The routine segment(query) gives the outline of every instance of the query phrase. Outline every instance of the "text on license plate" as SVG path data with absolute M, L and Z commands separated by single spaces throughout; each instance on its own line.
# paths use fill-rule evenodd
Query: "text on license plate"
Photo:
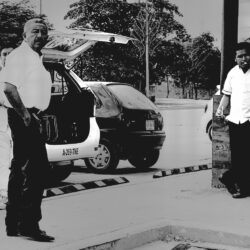
M 146 120 L 146 130 L 154 130 L 155 128 L 154 120 Z

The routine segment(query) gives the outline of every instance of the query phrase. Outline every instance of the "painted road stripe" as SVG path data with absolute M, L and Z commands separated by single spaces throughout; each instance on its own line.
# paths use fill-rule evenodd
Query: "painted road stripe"
M 193 171 L 197 171 L 200 170 L 199 166 L 194 166 L 193 169 Z
M 74 187 L 78 190 L 80 191 L 81 190 L 87 189 L 81 184 L 75 184 Z
M 71 193 L 79 191 L 91 189 L 104 187 L 121 184 L 130 182 L 127 179 L 123 177 L 117 177 L 119 178 L 114 178 L 101 180 L 93 181 L 89 182 L 72 184 L 60 187 L 46 189 L 44 192 L 43 197 L 46 198 L 55 196 L 60 195 Z
M 49 190 L 57 195 L 63 194 L 63 191 L 58 188 L 51 188 L 53 189 Z
M 175 168 L 166 170 L 163 170 L 158 172 L 153 175 L 153 178 L 159 178 L 171 175 L 173 175 L 187 173 L 198 171 L 211 169 L 212 168 L 212 164 L 204 164 L 202 165 L 198 165 L 179 168 Z
M 185 173 L 186 172 L 185 168 L 180 168 L 180 173 Z
M 119 183 L 124 183 L 125 180 L 122 178 L 116 178 L 116 181 Z
M 102 181 L 97 181 L 94 183 L 100 187 L 106 186 L 106 184 Z

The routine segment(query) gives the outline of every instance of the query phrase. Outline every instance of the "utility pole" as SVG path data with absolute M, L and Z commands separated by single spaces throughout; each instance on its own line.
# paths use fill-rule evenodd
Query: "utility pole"
M 40 17 L 42 14 L 42 0 L 38 0 L 40 1 L 40 9 L 39 7 Z
M 214 116 L 219 104 L 222 97 L 222 92 L 221 95 L 214 95 L 213 100 L 213 122 L 212 124 L 213 128 L 212 151 L 212 187 L 216 187 L 218 188 L 223 187 L 222 183 L 219 180 L 219 176 L 229 169 L 231 165 L 231 156 L 229 134 L 229 129 L 227 124 L 221 119 L 218 119 Z M 223 20 L 222 27 L 221 60 L 220 88 L 221 92 L 222 91 L 224 84 L 225 79 L 229 70 L 235 65 L 235 46 L 238 40 L 238 20 L 239 0 L 223 0 Z M 224 114 L 227 115 L 229 112 L 229 107 L 227 107 Z
M 149 22 L 148 18 L 149 20 L 148 9 L 148 0 L 146 0 L 146 35 L 145 48 L 146 52 L 145 50 L 146 70 L 146 84 L 145 88 L 146 96 L 149 97 Z
M 237 42 L 238 38 L 238 16 L 239 4 L 239 0 L 224 0 L 223 3 L 223 19 L 222 28 L 221 59 L 221 69 L 220 82 L 221 90 L 223 89 L 224 81 L 229 70 L 233 67 L 235 63 L 234 58 L 235 60 L 235 46 Z

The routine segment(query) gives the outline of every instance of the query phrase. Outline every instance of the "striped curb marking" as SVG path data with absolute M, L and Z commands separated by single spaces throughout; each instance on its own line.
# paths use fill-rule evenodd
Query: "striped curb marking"
M 82 183 L 72 184 L 60 187 L 50 188 L 45 190 L 43 196 L 43 198 L 46 198 L 54 196 L 66 194 L 84 190 L 98 188 L 116 185 L 120 184 L 124 184 L 129 182 L 126 178 L 122 177 L 118 177 L 118 178 L 105 179 L 103 180 L 93 181 Z
M 198 165 L 186 167 L 179 168 L 175 168 L 162 171 L 160 171 L 153 175 L 153 178 L 159 178 L 168 176 L 173 175 L 187 173 L 199 171 L 204 170 L 212 169 L 212 164 L 205 164 L 203 165 Z

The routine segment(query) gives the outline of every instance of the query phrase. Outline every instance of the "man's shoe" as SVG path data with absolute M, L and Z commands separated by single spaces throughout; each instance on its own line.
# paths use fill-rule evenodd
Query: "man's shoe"
M 19 235 L 17 230 L 6 230 L 6 232 L 7 236 L 14 237 Z
M 6 225 L 6 232 L 7 236 L 18 236 L 18 226 L 14 223 L 10 225 Z
M 240 192 L 235 192 L 237 193 L 232 194 L 232 197 L 237 199 L 238 198 L 244 198 L 250 195 L 248 195 L 248 194 Z
M 238 193 L 238 191 L 236 185 L 228 180 L 222 176 L 221 176 L 218 178 L 221 183 L 224 184 L 229 193 L 233 195 L 233 194 Z
M 31 231 L 32 230 L 22 231 L 22 229 L 19 233 L 20 235 L 36 241 L 46 242 L 50 242 L 54 241 L 55 238 L 46 234 L 46 232 L 41 230 L 37 230 Z

